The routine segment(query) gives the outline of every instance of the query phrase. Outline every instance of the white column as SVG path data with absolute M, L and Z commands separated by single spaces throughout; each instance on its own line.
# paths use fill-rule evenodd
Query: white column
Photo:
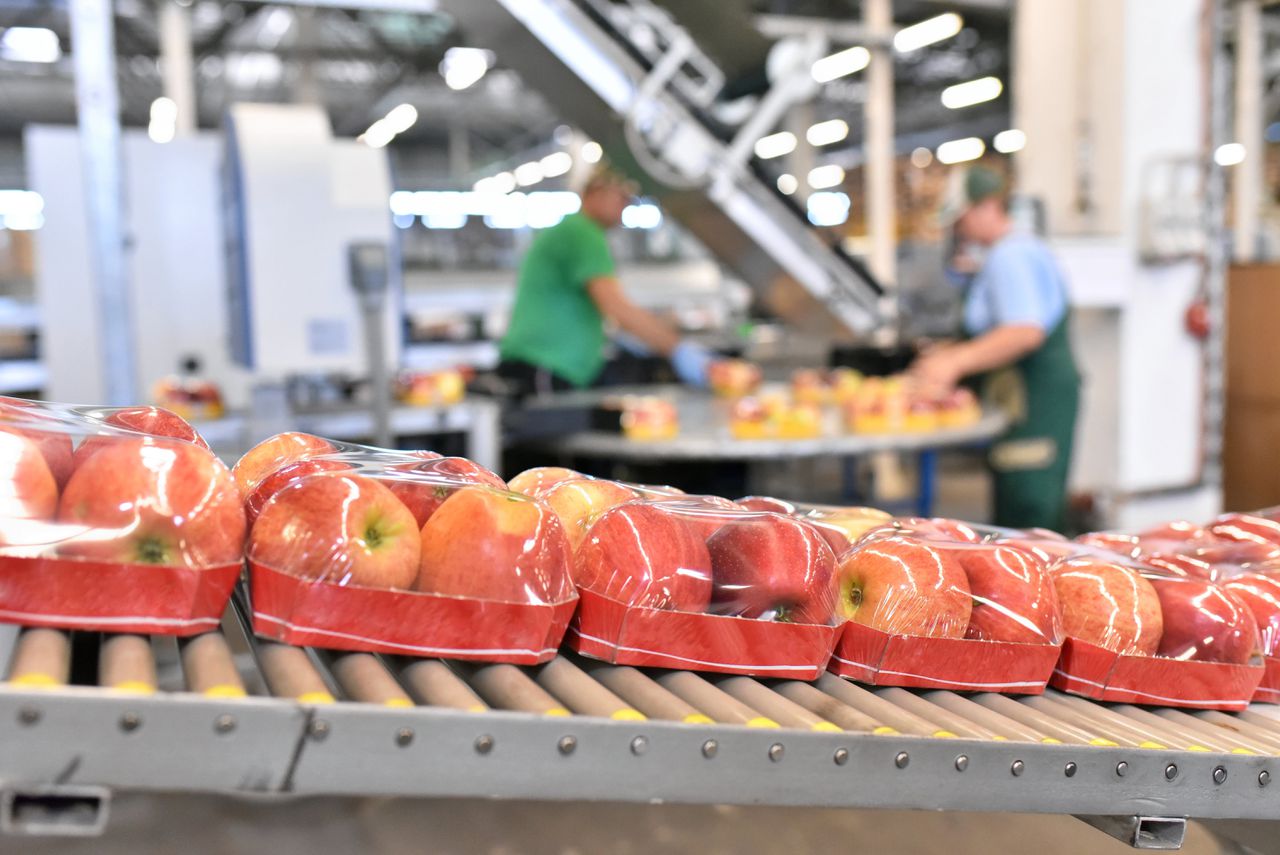
M 1245 161 L 1231 169 L 1234 201 L 1234 261 L 1251 262 L 1257 260 L 1259 227 L 1260 193 L 1264 183 L 1264 138 L 1262 108 L 1264 89 L 1262 69 L 1263 37 L 1260 0 L 1238 0 L 1236 12 L 1235 141 L 1245 146 Z
M 893 26 L 891 0 L 864 0 L 864 22 L 868 30 L 880 45 L 873 49 L 871 61 L 867 71 L 868 95 L 865 107 L 865 162 L 867 217 L 870 245 L 869 267 L 874 275 L 890 288 L 896 283 L 896 242 L 893 55 L 890 40 Z
M 198 124 L 190 16 L 189 9 L 172 0 L 160 0 L 158 23 L 161 74 L 164 94 L 176 104 L 176 137 L 194 134 Z

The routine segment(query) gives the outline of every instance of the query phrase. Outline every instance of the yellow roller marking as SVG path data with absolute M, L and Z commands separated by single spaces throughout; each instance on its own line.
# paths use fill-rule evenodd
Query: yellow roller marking
M 687 715 L 682 719 L 683 723 L 692 724 L 714 724 L 714 720 L 705 714 L 697 713 Z
M 1211 753 L 1211 751 L 1208 747 L 1196 744 L 1187 746 L 1186 750 L 1193 752 Z
M 472 705 L 466 708 L 467 712 L 480 713 L 486 712 L 489 709 L 484 705 L 476 704 L 477 705 Z
M 154 685 L 143 681 L 131 680 L 127 680 L 114 684 L 111 688 L 117 691 L 141 694 L 152 694 L 156 691 Z
M 1053 737 L 1044 737 L 1040 740 L 1042 744 L 1051 744 L 1056 745 L 1063 744 L 1060 740 Z
M 546 710 L 543 714 L 550 717 L 569 717 L 572 715 L 568 709 L 561 707 L 554 707 Z
M 239 686 L 231 684 L 218 684 L 208 688 L 202 693 L 205 697 L 214 698 L 241 698 L 246 696 L 245 690 Z
M 778 723 L 766 717 L 761 716 L 750 719 L 745 723 L 747 727 L 760 728 L 770 728 L 774 729 L 781 728 Z
M 334 698 L 328 691 L 313 691 L 304 693 L 296 697 L 296 702 L 307 704 L 330 704 L 335 702 Z
M 11 685 L 32 688 L 54 688 L 62 686 L 62 682 L 50 675 L 36 672 L 30 672 L 15 677 L 9 681 Z
M 950 738 L 955 739 L 959 738 L 957 734 L 947 730 L 937 730 L 932 735 L 933 737 L 940 738 Z
M 384 706 L 394 708 L 412 708 L 415 706 L 413 702 L 406 698 L 395 697 L 387 699 L 383 703 Z
M 1098 737 L 1088 741 L 1090 745 L 1102 747 L 1119 747 L 1118 743 L 1105 738 Z
M 1002 735 L 994 735 L 990 738 L 994 741 L 1008 741 L 1008 738 Z
M 1165 749 L 1168 747 L 1160 743 L 1148 740 L 1141 742 L 1138 747 L 1146 749 Z
M 878 726 L 872 730 L 872 734 L 877 735 L 900 735 L 899 731 L 892 727 L 891 726 Z
M 1241 747 L 1231 748 L 1230 752 L 1231 754 L 1248 755 L 1253 755 L 1256 753 L 1254 751 Z
M 821 721 L 814 724 L 811 728 L 812 731 L 819 732 L 843 732 L 843 729 L 833 723 L 825 721 Z
M 647 717 L 642 713 L 637 710 L 630 708 L 624 708 L 613 712 L 610 716 L 611 719 L 619 721 L 646 721 Z

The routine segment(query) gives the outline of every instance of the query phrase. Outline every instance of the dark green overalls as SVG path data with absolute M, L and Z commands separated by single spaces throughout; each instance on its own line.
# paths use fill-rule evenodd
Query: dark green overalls
M 1067 484 L 1079 399 L 1080 378 L 1070 349 L 1068 311 L 1039 348 L 1011 366 L 993 372 L 983 379 L 983 395 L 988 403 L 998 407 L 1010 417 L 1011 427 L 989 450 L 988 460 L 994 475 L 995 524 L 1015 528 L 1042 527 L 1061 532 L 1065 524 Z

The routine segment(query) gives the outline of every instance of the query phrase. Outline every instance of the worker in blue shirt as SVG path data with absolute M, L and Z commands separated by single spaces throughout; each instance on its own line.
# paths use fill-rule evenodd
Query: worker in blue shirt
M 1004 179 L 987 168 L 976 166 L 953 175 L 942 216 L 944 224 L 954 227 L 959 252 L 956 267 L 971 274 L 965 287 L 963 319 L 967 340 L 926 349 L 911 366 L 911 373 L 925 386 L 943 393 L 965 378 L 980 376 L 985 400 L 1001 408 L 1010 418 L 1010 428 L 990 449 L 989 462 L 994 475 L 996 524 L 1017 528 L 1042 527 L 1061 531 L 1065 522 L 1067 484 L 1078 406 L 1080 379 L 1070 347 L 1066 280 L 1047 246 L 1035 236 L 1018 232 L 1008 214 Z M 976 249 L 982 256 L 976 263 L 966 252 Z

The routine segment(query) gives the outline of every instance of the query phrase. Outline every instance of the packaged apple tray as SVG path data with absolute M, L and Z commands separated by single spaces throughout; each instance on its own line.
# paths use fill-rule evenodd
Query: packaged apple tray
M 233 471 L 244 495 L 248 520 L 249 596 L 255 633 L 290 644 L 401 654 L 531 664 L 547 661 L 554 655 L 577 601 L 569 571 L 569 550 L 564 528 L 547 505 L 510 491 L 495 474 L 468 460 L 421 452 L 399 452 L 339 444 L 305 434 L 284 433 L 262 442 L 243 457 Z
M 0 575 L 0 620 L 17 624 L 103 631 L 189 635 L 216 628 L 242 567 L 245 520 L 241 500 L 231 474 L 188 423 L 169 411 L 152 407 L 117 409 L 60 406 L 0 397 Z

